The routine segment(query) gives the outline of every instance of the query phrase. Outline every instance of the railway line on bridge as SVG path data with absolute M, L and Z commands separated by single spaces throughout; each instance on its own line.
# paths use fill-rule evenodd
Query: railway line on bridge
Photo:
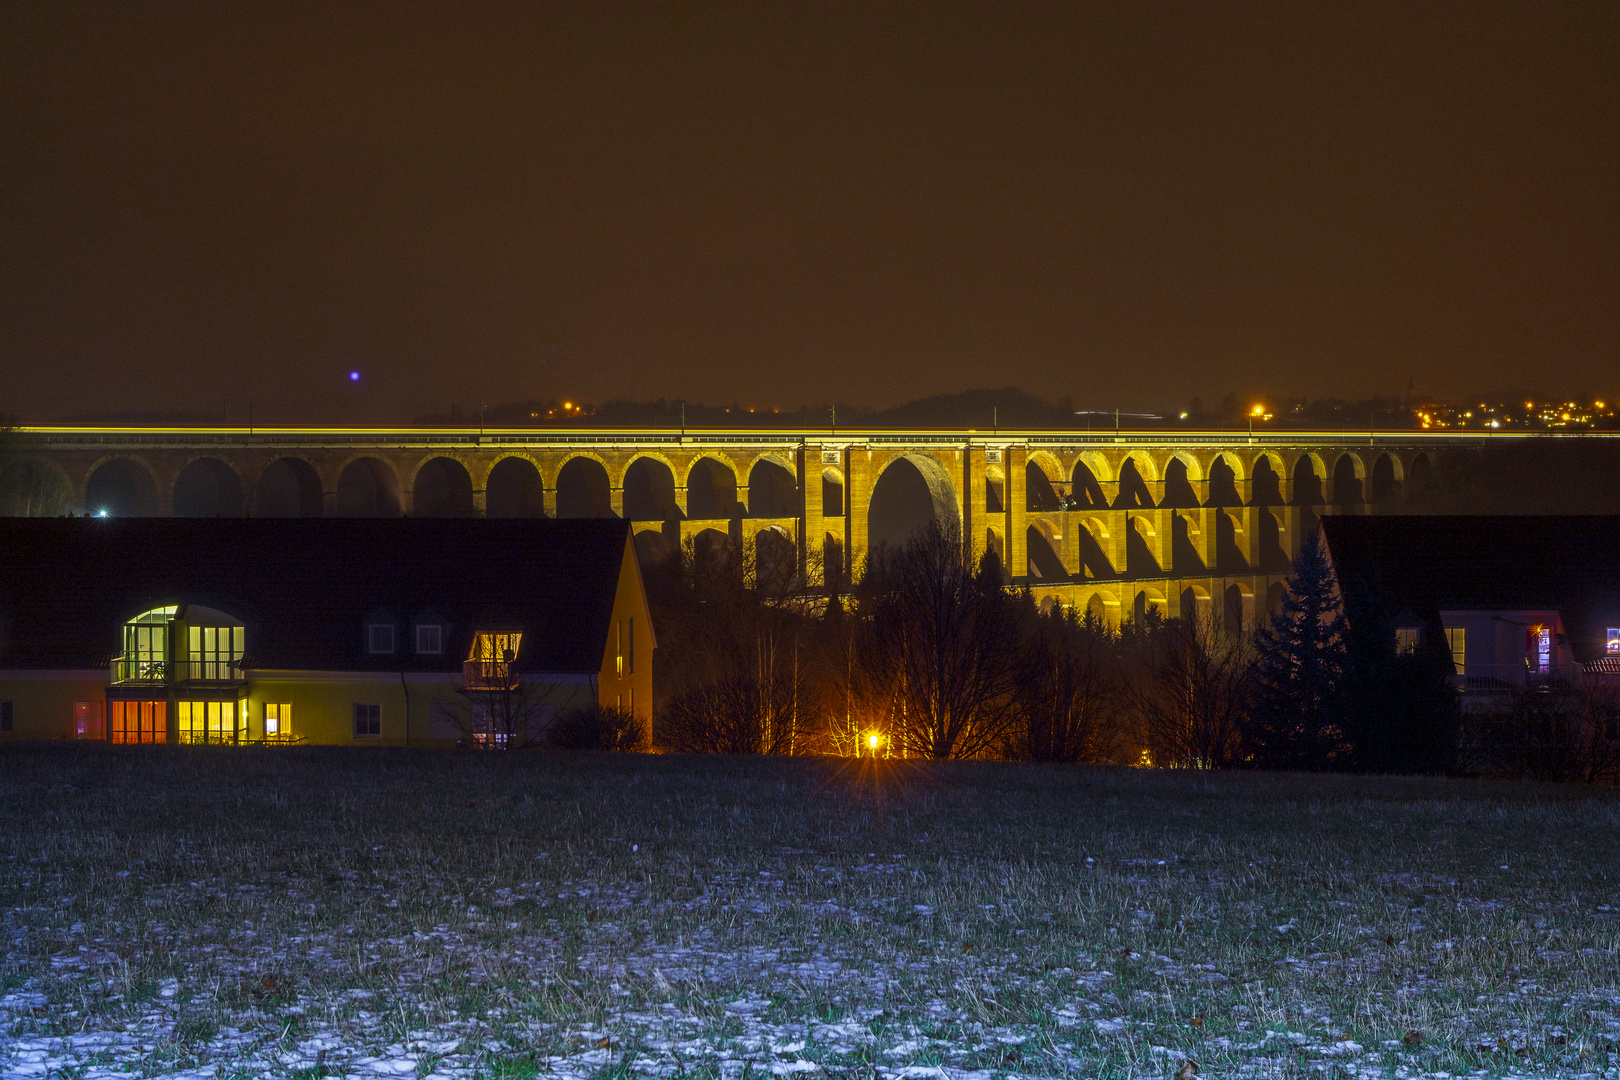
M 973 554 L 994 549 L 1015 583 L 1115 621 L 1153 606 L 1169 616 L 1204 609 L 1226 624 L 1247 623 L 1278 601 L 1290 560 L 1321 514 L 1398 512 L 1410 488 L 1433 470 L 1438 457 L 1513 439 L 1559 436 L 1407 431 L 956 430 L 554 429 L 23 427 L 12 430 L 3 467 L 5 513 L 133 515 L 619 517 L 631 519 L 644 559 L 661 558 L 682 543 L 752 545 L 760 563 L 791 571 L 800 587 L 817 588 L 826 557 L 854 565 L 876 544 L 897 542 L 930 519 L 957 528 Z

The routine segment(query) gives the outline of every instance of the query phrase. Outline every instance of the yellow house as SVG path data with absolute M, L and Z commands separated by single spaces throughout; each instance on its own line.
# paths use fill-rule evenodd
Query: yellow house
M 618 708 L 651 725 L 653 630 L 628 523 L 610 519 L 550 520 L 60 518 L 0 520 L 0 740 L 81 738 L 123 743 L 306 743 L 383 745 L 542 744 L 554 719 L 574 709 Z

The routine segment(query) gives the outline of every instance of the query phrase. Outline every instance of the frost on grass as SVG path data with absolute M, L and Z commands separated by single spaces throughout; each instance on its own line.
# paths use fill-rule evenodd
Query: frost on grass
M 0 969 L 0 1077 L 45 1076 L 746 1076 L 822 1073 L 957 1080 L 1012 1076 L 1174 1076 L 1196 1061 L 1199 1076 L 1620 1076 L 1620 901 L 1614 884 L 1620 804 L 1610 793 L 1338 778 L 1213 777 L 993 765 L 861 767 L 814 761 L 121 749 L 35 748 L 0 756 L 0 810 L 14 826 L 0 840 L 4 965 Z

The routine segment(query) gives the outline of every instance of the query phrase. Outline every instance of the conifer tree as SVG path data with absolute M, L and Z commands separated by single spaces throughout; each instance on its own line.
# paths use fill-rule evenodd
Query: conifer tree
M 1337 717 L 1337 703 L 1346 671 L 1346 623 L 1338 587 L 1319 537 L 1312 535 L 1300 548 L 1281 608 L 1257 637 L 1256 697 L 1251 715 L 1250 740 L 1255 763 L 1268 768 L 1320 769 L 1329 767 L 1348 750 Z

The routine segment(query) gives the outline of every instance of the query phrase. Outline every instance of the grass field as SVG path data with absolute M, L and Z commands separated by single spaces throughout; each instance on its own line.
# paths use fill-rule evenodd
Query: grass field
M 823 760 L 358 751 L 52 746 L 0 751 L 0 890 L 6 953 L 0 972 L 0 1076 L 741 1076 L 824 1072 L 838 1077 L 1145 1076 L 1243 1076 L 1620 1075 L 1620 794 L 1602 791 L 1439 781 L 1175 773 L 992 764 L 874 766 Z

